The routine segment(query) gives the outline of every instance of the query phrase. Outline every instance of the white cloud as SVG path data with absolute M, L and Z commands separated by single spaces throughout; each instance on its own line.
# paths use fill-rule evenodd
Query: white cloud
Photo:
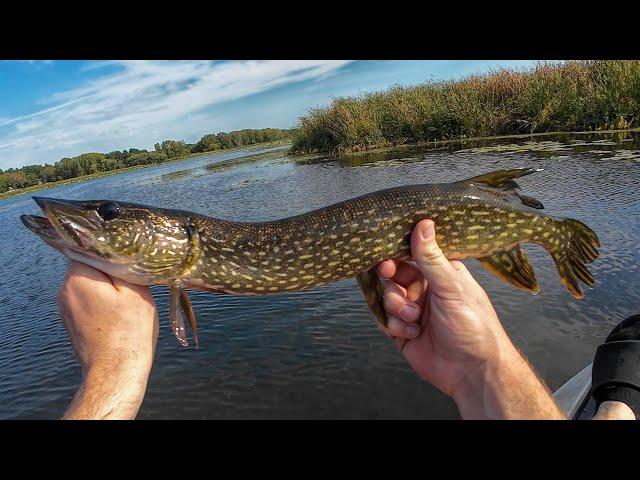
M 184 132 L 180 126 L 186 118 L 203 120 L 202 110 L 217 103 L 236 99 L 295 82 L 325 78 L 335 73 L 349 61 L 245 61 L 223 62 L 197 61 L 127 61 L 115 63 L 120 67 L 117 72 L 103 75 L 78 88 L 52 94 L 46 101 L 48 108 L 23 116 L 0 120 L 0 131 L 9 131 L 0 135 L 0 167 L 17 166 L 33 163 L 56 162 L 60 157 L 76 155 L 102 145 L 106 148 L 149 147 L 152 143 L 163 139 L 155 133 L 171 136 L 171 132 Z M 95 69 L 115 65 L 111 62 L 95 64 Z

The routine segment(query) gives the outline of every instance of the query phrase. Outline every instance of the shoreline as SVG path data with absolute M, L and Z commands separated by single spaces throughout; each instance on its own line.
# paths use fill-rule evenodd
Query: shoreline
M 133 166 L 91 174 L 53 182 L 48 182 L 8 192 L 4 192 L 0 193 L 0 200 L 2 200 L 19 195 L 26 194 L 38 191 L 81 182 L 132 171 L 175 163 L 203 156 L 215 156 L 240 150 L 246 150 L 268 148 L 271 146 L 286 145 L 291 141 L 282 141 L 280 142 L 269 142 L 225 149 L 208 152 L 193 153 L 186 156 L 176 158 L 161 163 L 146 165 L 139 165 Z
M 332 158 L 339 158 L 343 156 L 352 156 L 374 153 L 396 149 L 416 147 L 438 147 L 458 143 L 499 140 L 504 139 L 512 139 L 564 135 L 594 135 L 622 133 L 629 132 L 633 133 L 640 132 L 640 127 L 629 129 L 616 129 L 589 131 L 559 131 L 522 134 L 475 137 L 471 137 L 441 140 L 393 144 L 386 145 L 354 150 L 350 149 L 343 149 L 336 153 L 328 151 L 302 152 L 289 152 L 289 155 L 296 157 L 302 157 L 316 155 L 326 155 Z
M 329 152 L 297 153 L 292 153 L 290 148 L 285 154 L 299 161 L 305 158 L 316 158 L 324 156 L 331 158 L 339 158 L 343 156 L 353 156 L 384 152 L 396 149 L 432 147 L 436 148 L 457 143 L 462 144 L 469 142 L 488 141 L 507 139 L 516 139 L 563 135 L 603 135 L 629 132 L 630 133 L 640 132 L 640 128 L 631 129 L 604 130 L 594 131 L 561 131 L 481 137 L 474 137 L 402 144 L 374 147 L 367 149 L 353 151 L 349 150 L 342 151 L 338 154 L 333 154 Z M 203 156 L 215 156 L 239 150 L 258 150 L 275 146 L 291 144 L 291 141 L 282 141 L 278 142 L 270 142 L 209 152 L 196 153 L 157 164 L 132 166 L 59 181 L 46 183 L 8 192 L 0 193 L 0 200 L 42 190 L 124 173 L 131 171 L 175 163 Z M 229 167 L 244 157 L 233 159 L 223 160 L 220 167 Z M 217 164 L 211 167 L 216 168 Z

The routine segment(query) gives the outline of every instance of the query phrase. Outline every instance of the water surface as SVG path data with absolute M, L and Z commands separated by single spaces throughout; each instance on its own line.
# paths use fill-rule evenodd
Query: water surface
M 619 320 L 640 310 L 638 267 L 640 260 L 640 139 L 631 134 L 541 137 L 452 144 L 442 148 L 408 148 L 336 159 L 290 160 L 280 146 L 262 151 L 235 151 L 116 175 L 42 191 L 38 195 L 75 199 L 106 198 L 188 210 L 228 219 L 255 221 L 289 216 L 375 190 L 405 184 L 454 181 L 501 168 L 536 167 L 545 171 L 521 179 L 524 193 L 541 199 L 550 214 L 581 219 L 597 232 L 602 243 L 601 256 L 591 267 L 598 285 L 579 302 L 563 289 L 550 256 L 538 246 L 525 246 L 542 290 L 536 297 L 497 280 L 474 261 L 465 262 L 490 295 L 510 336 L 553 390 L 590 361 L 595 348 Z M 191 295 L 199 321 L 201 349 L 179 347 L 167 325 L 167 288 L 152 287 L 162 318 L 157 356 L 140 419 L 366 418 L 458 418 L 454 403 L 414 375 L 388 340 L 377 331 L 354 280 L 347 280 L 306 292 L 264 297 L 235 297 L 196 292 Z M 4 270 L 0 282 L 0 418 L 59 418 L 65 410 L 81 377 L 59 315 L 55 297 L 67 260 L 22 226 L 19 215 L 39 213 L 29 194 L 0 201 L 1 261 Z

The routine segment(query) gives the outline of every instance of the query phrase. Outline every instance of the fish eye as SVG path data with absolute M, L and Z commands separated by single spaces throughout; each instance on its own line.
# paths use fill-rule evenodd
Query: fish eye
M 120 208 L 118 204 L 114 202 L 106 202 L 97 207 L 97 212 L 103 220 L 107 221 L 115 219 L 120 213 Z

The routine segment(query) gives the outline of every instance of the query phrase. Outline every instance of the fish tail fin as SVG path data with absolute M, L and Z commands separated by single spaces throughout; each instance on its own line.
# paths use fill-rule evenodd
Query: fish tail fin
M 597 235 L 588 227 L 580 221 L 572 219 L 565 219 L 560 222 L 556 238 L 548 245 L 563 284 L 575 298 L 583 298 L 583 293 L 580 284 L 580 280 L 592 289 L 595 284 L 594 275 L 587 269 L 586 264 L 594 261 L 599 255 L 597 249 L 600 245 Z

